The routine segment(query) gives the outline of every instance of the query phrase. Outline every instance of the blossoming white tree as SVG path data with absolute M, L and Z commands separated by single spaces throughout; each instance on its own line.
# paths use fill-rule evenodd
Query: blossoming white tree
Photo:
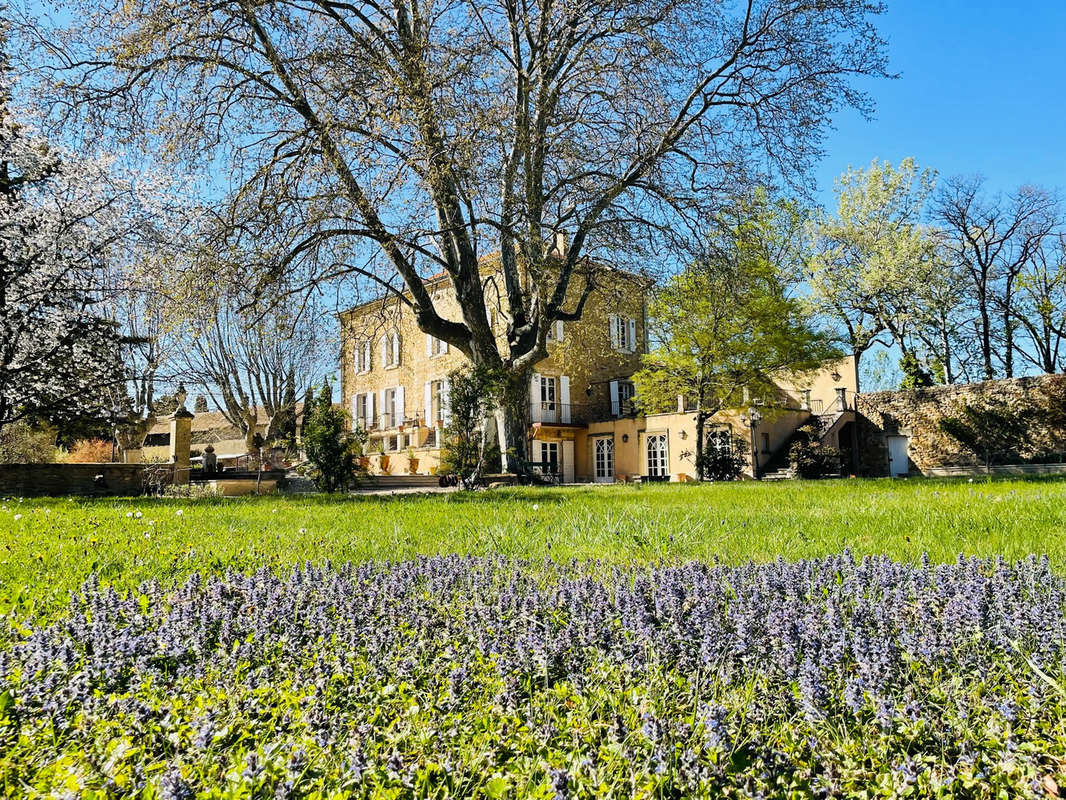
M 117 325 L 105 317 L 103 283 L 107 254 L 120 230 L 114 220 L 118 197 L 100 189 L 107 184 L 105 163 L 71 160 L 18 123 L 5 93 L 0 100 L 0 427 L 23 418 L 61 419 L 96 413 L 107 405 L 106 387 L 125 384 L 126 376 L 119 353 L 121 336 Z

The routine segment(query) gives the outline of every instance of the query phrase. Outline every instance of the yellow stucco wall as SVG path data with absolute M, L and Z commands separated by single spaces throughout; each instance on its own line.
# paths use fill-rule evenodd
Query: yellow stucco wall
M 364 304 L 341 315 L 341 391 L 343 406 L 355 421 L 354 399 L 359 394 L 374 392 L 374 417 L 380 422 L 382 391 L 402 386 L 404 428 L 371 429 L 366 450 L 371 458 L 371 472 L 380 472 L 379 444 L 384 442 L 389 455 L 389 473 L 407 474 L 407 447 L 414 447 L 419 461 L 417 473 L 426 474 L 439 465 L 439 447 L 428 437 L 425 383 L 440 380 L 467 361 L 454 347 L 438 355 L 427 354 L 426 335 L 419 329 L 409 306 L 394 300 Z M 609 273 L 587 302 L 581 320 L 563 323 L 561 340 L 547 342 L 548 356 L 535 365 L 534 374 L 569 378 L 569 399 L 573 418 L 608 415 L 610 410 L 609 381 L 627 378 L 640 367 L 646 334 L 645 317 L 645 280 L 625 273 Z M 609 320 L 613 313 L 637 321 L 634 352 L 618 352 L 611 347 Z M 442 280 L 434 285 L 433 293 L 439 313 L 448 319 L 462 319 L 451 285 Z M 385 366 L 381 344 L 384 336 L 399 335 L 401 356 L 398 366 Z M 506 321 L 498 310 L 494 312 L 494 330 L 501 348 L 505 347 Z M 501 308 L 494 288 L 498 282 L 486 278 L 486 300 L 491 310 Z M 358 370 L 357 351 L 370 341 L 370 370 Z M 565 309 L 575 306 L 582 287 L 574 280 Z M 565 403 L 560 382 L 557 403 Z M 393 449 L 401 436 L 399 449 Z

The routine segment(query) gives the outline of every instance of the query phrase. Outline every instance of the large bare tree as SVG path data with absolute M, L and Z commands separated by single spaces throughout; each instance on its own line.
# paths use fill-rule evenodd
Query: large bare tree
M 376 286 L 411 307 L 420 327 L 487 367 L 507 372 L 516 388 L 526 382 L 554 321 L 578 319 L 597 280 L 591 265 L 654 252 L 680 228 L 703 220 L 719 189 L 766 172 L 795 179 L 820 155 L 821 136 L 833 113 L 845 104 L 869 111 L 869 99 L 852 85 L 856 75 L 885 75 L 884 43 L 872 25 L 883 4 L 857 0 L 437 0 L 73 0 L 63 15 L 78 22 L 68 31 L 39 33 L 33 47 L 47 56 L 36 67 L 62 121 L 96 122 L 129 142 L 138 138 L 153 152 L 230 170 L 212 185 L 222 245 L 245 248 L 250 240 L 265 251 L 258 280 L 301 275 L 309 283 L 347 275 L 365 290 Z M 508 325 L 506 344 L 498 347 L 486 313 L 479 256 L 499 250 Z M 448 275 L 463 312 L 458 320 L 441 315 L 424 279 L 443 270 Z M 523 456 L 528 410 L 517 404 L 500 411 L 505 444 Z M 555 233 L 567 232 L 570 247 L 553 257 Z
M 943 182 L 936 204 L 937 221 L 943 230 L 945 256 L 968 275 L 969 293 L 976 317 L 974 323 L 981 363 L 981 378 L 990 380 L 1000 375 L 1010 378 L 1015 374 L 1017 305 L 1020 286 L 1019 277 L 1036 256 L 1058 223 L 1056 198 L 1042 189 L 1024 186 L 1008 197 L 988 195 L 980 177 L 956 177 Z

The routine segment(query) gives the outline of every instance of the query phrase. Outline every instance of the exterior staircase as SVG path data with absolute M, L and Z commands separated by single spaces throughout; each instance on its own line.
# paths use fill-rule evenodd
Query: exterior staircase
M 774 481 L 791 480 L 797 478 L 796 470 L 790 466 L 784 466 L 762 475 L 762 480 L 767 481 Z

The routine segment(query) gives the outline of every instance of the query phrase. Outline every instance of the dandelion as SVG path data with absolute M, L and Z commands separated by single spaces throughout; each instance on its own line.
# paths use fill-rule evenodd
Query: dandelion
M 134 517 L 138 519 L 142 518 L 143 517 L 143 513 L 139 510 L 138 510 L 134 512 Z

